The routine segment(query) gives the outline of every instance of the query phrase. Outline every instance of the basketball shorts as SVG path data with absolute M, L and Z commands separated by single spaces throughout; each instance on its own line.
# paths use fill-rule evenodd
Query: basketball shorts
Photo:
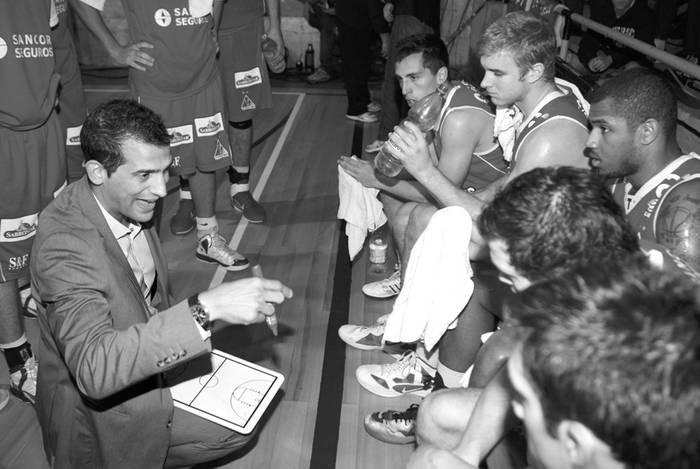
M 240 29 L 220 31 L 218 37 L 220 48 L 219 63 L 227 100 L 228 117 L 229 121 L 238 122 L 252 119 L 256 112 L 261 109 L 268 109 L 272 107 L 272 100 L 268 72 L 261 50 L 261 42 L 264 31 L 264 25 L 261 17 L 259 20 Z
M 53 112 L 45 124 L 40 127 L 25 131 L 15 131 L 0 126 L 0 160 L 2 167 L 0 174 L 0 283 L 28 276 L 29 272 L 29 257 L 37 226 L 39 213 L 65 186 L 66 171 L 65 164 L 65 149 L 62 130 L 57 114 Z

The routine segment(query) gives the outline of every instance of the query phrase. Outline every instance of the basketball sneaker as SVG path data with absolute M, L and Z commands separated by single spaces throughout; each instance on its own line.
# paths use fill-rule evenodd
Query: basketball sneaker
M 229 247 L 225 239 L 216 231 L 206 235 L 199 239 L 196 252 L 196 258 L 205 262 L 212 263 L 218 263 L 220 266 L 229 271 L 237 271 L 245 269 L 250 265 L 249 261 L 243 256 Z
M 384 397 L 394 397 L 404 395 L 415 395 L 423 397 L 429 393 L 432 389 L 435 370 L 418 356 L 415 351 L 405 351 L 396 362 L 382 365 L 376 364 L 360 365 L 356 371 L 356 377 L 361 386 L 374 394 Z
M 391 276 L 385 279 L 365 284 L 362 288 L 362 292 L 369 297 L 380 299 L 389 298 L 398 295 L 401 289 L 401 278 L 400 271 L 396 270 Z
M 362 350 L 377 350 L 382 349 L 382 342 L 386 321 L 389 314 L 380 316 L 372 326 L 356 325 L 347 324 L 340 327 L 338 331 L 339 337 L 347 344 L 355 348 Z
M 410 444 L 416 441 L 415 431 L 417 414 L 419 408 L 419 404 L 413 404 L 404 411 L 389 410 L 382 412 L 375 412 L 365 417 L 364 422 L 365 430 L 373 437 L 381 441 L 392 444 Z

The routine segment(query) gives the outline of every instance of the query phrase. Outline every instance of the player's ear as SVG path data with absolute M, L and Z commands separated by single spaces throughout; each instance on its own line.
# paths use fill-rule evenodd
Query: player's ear
M 436 75 L 438 85 L 440 85 L 444 83 L 448 80 L 448 68 L 444 66 L 443 65 L 438 71 Z
M 611 458 L 611 461 L 615 461 L 609 447 L 595 436 L 595 435 L 590 429 L 580 422 L 571 420 L 563 420 L 558 424 L 556 433 L 559 440 L 563 445 L 571 468 L 581 468 L 590 467 L 591 461 Z
M 661 131 L 661 127 L 659 122 L 655 119 L 649 118 L 638 126 L 637 130 L 637 134 L 642 144 L 648 145 L 655 141 L 659 136 Z
M 108 176 L 107 171 L 101 163 L 96 160 L 92 159 L 84 163 L 85 170 L 88 178 L 90 182 L 94 185 L 102 185 Z
M 525 74 L 524 79 L 529 83 L 534 83 L 542 78 L 544 74 L 545 68 L 543 63 L 536 63 L 529 68 Z

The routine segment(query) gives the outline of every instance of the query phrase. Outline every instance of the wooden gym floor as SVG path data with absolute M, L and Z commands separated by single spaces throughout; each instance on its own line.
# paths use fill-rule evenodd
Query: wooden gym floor
M 252 191 L 267 210 L 268 221 L 261 225 L 250 224 L 229 206 L 227 177 L 223 172 L 218 179 L 217 214 L 222 231 L 234 248 L 262 267 L 266 277 L 279 279 L 294 289 L 294 298 L 279 306 L 280 336 L 275 339 L 264 325 L 218 328 L 213 337 L 215 347 L 281 372 L 286 377 L 281 393 L 266 414 L 257 443 L 238 458 L 206 466 L 211 468 L 300 469 L 403 468 L 413 447 L 383 444 L 364 433 L 363 416 L 376 410 L 403 409 L 417 399 L 407 398 L 386 399 L 370 394 L 359 386 L 353 372 L 362 363 L 389 363 L 392 358 L 378 351 L 364 352 L 347 347 L 336 335 L 339 325 L 369 323 L 390 310 L 392 300 L 373 300 L 362 295 L 360 285 L 389 274 L 394 262 L 389 260 L 384 269 L 369 268 L 366 249 L 350 264 L 341 223 L 337 218 L 337 156 L 357 153 L 376 136 L 377 124 L 359 124 L 344 118 L 346 99 L 340 80 L 312 87 L 298 80 L 274 81 L 274 108 L 259 112 L 254 123 L 254 145 L 251 166 Z M 228 280 L 250 275 L 249 270 L 233 274 L 195 260 L 195 235 L 172 236 L 167 223 L 177 208 L 177 178 L 172 178 L 169 194 L 164 201 L 160 232 L 170 271 L 174 296 L 179 299 Z M 0 469 L 47 468 L 34 408 L 14 398 L 0 414 Z M 115 96 L 126 95 L 125 79 L 87 79 L 85 89 L 89 106 Z M 38 346 L 38 333 L 35 321 L 27 320 L 28 337 Z M 4 360 L 0 360 L 0 385 L 8 381 Z

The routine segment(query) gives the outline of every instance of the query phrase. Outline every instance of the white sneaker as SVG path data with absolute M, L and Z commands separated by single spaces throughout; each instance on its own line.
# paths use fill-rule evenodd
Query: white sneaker
M 379 365 L 375 364 L 360 365 L 356 371 L 356 377 L 360 385 L 367 390 L 382 397 L 393 397 L 410 394 L 423 397 L 429 393 L 432 389 L 435 370 L 425 362 L 413 351 L 407 351 L 395 363 Z
M 398 295 L 401 289 L 401 280 L 400 271 L 396 270 L 391 276 L 385 279 L 365 284 L 362 288 L 362 292 L 366 295 L 373 298 L 389 298 Z
M 362 350 L 377 350 L 382 349 L 382 342 L 384 330 L 388 314 L 379 317 L 374 325 L 370 326 L 358 325 L 351 325 L 349 324 L 341 326 L 338 331 L 339 337 L 347 344 L 355 348 Z
M 211 263 L 217 263 L 222 267 L 230 271 L 237 271 L 245 269 L 250 265 L 249 261 L 243 256 L 229 247 L 224 238 L 218 232 L 212 232 L 199 239 L 196 252 L 196 258 L 203 261 Z
M 366 112 L 358 115 L 354 115 L 346 114 L 346 118 L 357 121 L 365 123 L 373 123 L 378 121 L 378 117 L 374 114 L 370 112 Z
M 378 140 L 375 140 L 364 148 L 364 151 L 368 153 L 377 153 L 381 149 L 385 142 L 381 140 L 377 139 Z

